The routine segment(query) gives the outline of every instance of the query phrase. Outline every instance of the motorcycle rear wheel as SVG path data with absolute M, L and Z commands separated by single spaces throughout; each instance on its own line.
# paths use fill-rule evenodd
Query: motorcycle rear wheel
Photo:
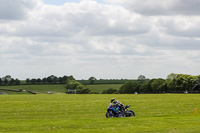
M 126 113 L 126 117 L 135 117 L 135 113 L 131 110 L 128 110 Z
M 130 110 L 128 111 L 131 112 L 131 116 L 129 117 L 135 117 L 135 115 L 134 111 Z

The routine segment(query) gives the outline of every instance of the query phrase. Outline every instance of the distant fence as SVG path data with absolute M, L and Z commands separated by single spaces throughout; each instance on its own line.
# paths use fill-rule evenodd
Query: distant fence
M 29 93 L 34 94 L 38 94 L 31 91 L 26 91 Z
M 18 92 L 22 92 L 21 88 L 20 90 L 16 90 L 6 89 L 0 89 L 0 91 L 5 91 Z M 38 94 L 31 91 L 26 91 L 29 93 L 34 94 Z

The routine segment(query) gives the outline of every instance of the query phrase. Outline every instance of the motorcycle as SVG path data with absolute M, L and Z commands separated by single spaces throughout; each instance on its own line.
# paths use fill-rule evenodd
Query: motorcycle
M 114 105 L 110 104 L 107 109 L 106 116 L 107 118 L 118 117 L 135 117 L 135 115 L 134 111 L 130 110 L 127 109 L 132 105 L 126 105 L 125 107 L 122 105 Z

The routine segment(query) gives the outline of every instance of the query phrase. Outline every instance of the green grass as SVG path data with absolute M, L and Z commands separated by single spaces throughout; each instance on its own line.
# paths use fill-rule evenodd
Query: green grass
M 103 89 L 104 90 L 110 89 L 110 88 L 119 90 L 119 88 L 124 84 L 100 84 L 98 85 L 86 85 L 87 87 L 93 91 L 100 93 L 102 93 Z
M 103 79 L 99 80 L 95 80 L 93 84 L 122 84 L 132 81 L 138 82 L 138 80 L 134 79 Z M 85 85 L 87 85 L 91 84 L 90 80 L 76 80 L 79 82 Z
M 194 115 L 195 106 L 199 111 L 200 107 L 200 95 L 196 94 L 174 94 L 140 95 L 121 95 L 117 94 L 113 95 L 100 95 L 96 94 L 82 95 L 52 94 L 54 95 L 38 94 L 40 95 L 0 95 L 0 132 L 7 132 L 20 133 L 24 132 L 37 133 L 53 132 L 58 133 L 66 132 L 68 133 L 75 132 L 87 133 L 91 132 L 100 133 L 108 133 L 112 132 L 117 133 L 157 133 L 198 133 L 200 130 L 200 114 Z M 115 97 L 123 103 L 133 105 L 129 108 L 133 110 L 136 114 L 136 118 L 105 118 L 105 113 L 111 98 Z
M 55 93 L 65 93 L 66 91 L 66 89 L 64 85 L 19 85 L 15 86 L 0 86 L 0 89 L 8 89 L 15 90 L 20 90 L 20 89 L 28 91 L 32 91 L 38 93 L 46 93 L 50 91 L 50 92 Z M 119 88 L 124 84 L 99 84 L 97 85 L 86 85 L 86 87 L 87 87 L 93 91 L 100 93 L 102 93 L 103 90 L 106 90 L 111 88 L 119 90 Z M 13 92 L 7 91 L 3 91 L 2 92 L 5 92 L 9 94 L 27 94 L 26 92 L 20 93 Z M 0 91 L 1 93 L 1 91 L 1 90 Z
M 0 86 L 0 89 L 4 89 L 16 90 L 20 90 L 20 89 L 28 91 L 32 91 L 38 93 L 46 93 L 50 91 L 50 92 L 55 93 L 65 93 L 66 91 L 66 89 L 64 85 L 58 84 L 60 85 L 24 85 L 8 86 Z M 17 93 L 19 92 L 15 93 L 17 92 L 3 91 L 2 92 L 5 92 L 9 94 L 27 94 L 27 92 Z M 1 90 L 0 91 L 1 93 Z

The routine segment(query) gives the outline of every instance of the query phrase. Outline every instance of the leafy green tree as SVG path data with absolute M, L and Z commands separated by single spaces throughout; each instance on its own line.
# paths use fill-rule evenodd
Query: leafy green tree
M 139 92 L 140 85 L 136 82 L 128 82 L 126 83 L 122 86 L 120 88 L 119 93 L 124 94 L 132 94 L 136 92 Z
M 68 78 L 68 76 L 63 76 L 62 79 L 61 83 L 66 83 L 66 82 Z
M 58 80 L 59 83 L 64 84 L 66 83 L 68 77 L 66 76 L 62 76 L 64 77 L 59 77 Z
M 147 79 L 146 78 L 144 75 L 140 75 L 138 78 L 139 81 L 143 81 Z
M 15 83 L 15 81 L 12 77 L 8 84 L 10 85 L 14 85 Z
M 58 81 L 61 85 L 63 82 L 63 77 L 58 77 Z
M 48 77 L 47 78 L 47 82 L 50 84 L 52 84 L 53 81 L 51 76 L 50 76 Z
M 83 89 L 80 93 L 81 94 L 87 94 L 91 92 L 91 90 L 87 88 Z
M 152 88 L 154 93 L 159 93 L 164 91 L 165 89 L 165 80 L 160 78 L 158 79 L 153 79 L 153 81 L 151 83 L 151 88 Z
M 47 82 L 47 78 L 46 77 L 42 79 L 43 84 L 46 84 Z
M 31 80 L 31 84 L 36 84 L 37 82 L 38 81 L 34 78 L 32 79 Z
M 197 77 L 197 81 L 200 81 L 200 75 L 197 75 L 199 76 L 195 76 Z
M 140 91 L 140 92 L 144 93 L 148 93 L 149 91 L 149 84 L 150 83 L 146 82 L 142 84 L 141 84 L 139 89 Z
M 72 90 L 76 90 L 76 93 L 79 94 L 86 94 L 90 92 L 92 90 L 90 90 L 85 86 L 77 81 L 71 78 L 72 79 L 67 79 L 67 83 L 66 83 L 65 87 L 68 91 L 68 89 Z
M 119 92 L 115 89 L 109 88 L 111 89 L 105 90 L 103 90 L 102 94 L 117 94 Z
M 144 84 L 144 87 L 146 88 L 144 88 L 147 93 L 154 93 L 154 91 L 152 87 L 152 82 L 155 80 L 153 79 L 150 80 Z M 141 86 L 143 86 L 142 84 Z
M 193 87 L 195 83 L 198 79 L 198 78 L 199 77 L 185 74 L 178 74 L 177 77 L 175 85 L 176 85 L 176 90 L 179 91 L 192 90 Z
M 8 85 L 12 78 L 10 75 L 6 75 L 6 76 L 2 78 L 2 80 L 4 84 L 4 85 Z
M 166 79 L 166 84 L 169 92 L 170 91 L 175 91 L 176 89 L 176 84 L 177 74 L 173 73 L 172 73 L 168 75 Z
M 58 79 L 55 75 L 52 80 L 52 83 L 55 84 L 58 82 Z
M 174 92 L 182 92 L 186 90 L 192 90 L 193 86 L 194 86 L 195 82 L 199 80 L 199 76 L 195 76 L 184 74 L 176 74 L 172 73 L 169 75 L 168 76 L 166 80 L 166 84 L 169 91 Z
M 2 79 L 0 77 L 0 85 L 4 84 L 3 83 Z
M 21 81 L 20 80 L 16 78 L 15 80 L 15 84 L 18 85 L 22 84 L 21 83 Z
M 29 78 L 26 79 L 26 84 L 30 84 L 31 82 Z
M 42 81 L 39 77 L 37 80 L 37 84 L 41 84 Z
M 50 84 L 56 84 L 58 82 L 58 78 L 56 76 L 52 75 L 48 77 L 47 78 L 47 82 Z
M 71 80 L 75 80 L 75 79 L 71 74 L 67 79 Z
M 95 77 L 91 77 L 89 78 L 90 84 L 94 84 L 94 83 L 96 79 Z

